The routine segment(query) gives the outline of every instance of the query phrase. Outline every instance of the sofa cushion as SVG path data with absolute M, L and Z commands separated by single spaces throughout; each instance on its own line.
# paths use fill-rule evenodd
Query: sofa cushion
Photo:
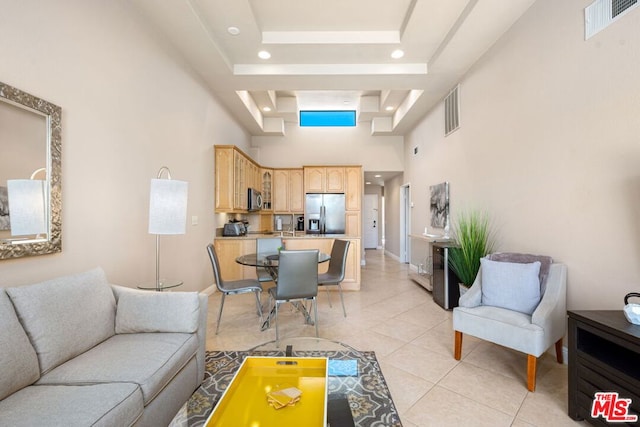
M 540 302 L 540 284 L 538 276 L 541 262 L 537 261 L 529 264 L 502 262 L 495 262 L 482 257 L 481 261 L 482 275 L 482 305 L 504 308 L 528 314 L 532 313 Z
M 120 382 L 129 382 L 138 384 L 142 389 L 145 407 L 187 363 L 198 351 L 198 342 L 195 334 L 163 333 L 142 333 L 140 334 L 123 334 L 114 336 L 88 351 L 61 365 L 41 377 L 37 384 L 82 384 Z
M 115 330 L 117 334 L 125 333 L 158 332 L 194 333 L 199 325 L 199 301 L 197 292 L 175 292 L 167 293 L 130 290 L 130 292 L 121 292 L 117 302 Z
M 113 383 L 107 384 L 72 386 L 29 386 L 0 401 L 0 425 L 16 427 L 49 426 L 82 427 L 91 426 L 95 427 L 132 426 L 143 413 L 142 394 L 138 386 L 131 383 Z
M 50 280 L 36 284 L 5 289 L 12 301 L 19 319 L 37 353 L 41 372 L 43 374 L 70 359 L 84 352 L 115 334 L 115 299 L 102 269 L 98 268 L 86 272 Z
M 37 381 L 40 376 L 37 355 L 18 319 L 12 304 L 4 289 L 0 289 L 0 395 L 0 400 L 16 391 Z

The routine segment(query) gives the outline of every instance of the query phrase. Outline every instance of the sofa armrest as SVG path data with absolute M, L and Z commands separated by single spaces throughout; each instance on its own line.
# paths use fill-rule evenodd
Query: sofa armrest
M 460 297 L 458 304 L 461 307 L 465 307 L 469 308 L 476 307 L 481 305 L 482 296 L 481 273 L 481 266 L 472 285 L 465 294 Z
M 545 337 L 548 337 L 548 344 L 554 343 L 565 335 L 566 329 L 566 290 L 567 270 L 565 265 L 557 263 L 553 263 L 550 268 L 545 290 L 540 303 L 532 314 L 532 323 L 542 327 L 545 332 Z
M 198 293 L 199 308 L 200 312 L 199 315 L 197 336 L 199 348 L 196 357 L 198 373 L 198 382 L 200 383 L 204 380 L 205 370 L 206 342 L 207 315 L 208 313 L 208 296 L 204 293 Z
M 128 333 L 159 332 L 196 333 L 200 325 L 200 304 L 197 292 L 169 292 L 165 293 L 144 291 L 112 285 L 113 290 L 117 300 L 115 330 L 117 334 Z

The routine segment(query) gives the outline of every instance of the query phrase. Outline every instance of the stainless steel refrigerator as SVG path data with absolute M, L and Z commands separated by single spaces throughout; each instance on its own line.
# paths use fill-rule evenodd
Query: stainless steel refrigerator
M 307 193 L 305 203 L 305 218 L 307 221 L 307 234 L 345 234 L 345 194 L 333 194 Z

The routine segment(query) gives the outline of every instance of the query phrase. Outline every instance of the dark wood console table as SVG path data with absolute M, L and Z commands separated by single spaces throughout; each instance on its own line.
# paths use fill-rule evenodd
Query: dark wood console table
M 568 311 L 568 414 L 574 420 L 585 420 L 594 425 L 610 425 L 601 417 L 591 418 L 591 410 L 595 392 L 618 392 L 621 398 L 632 399 L 629 414 L 640 414 L 640 326 L 629 323 L 620 309 L 611 311 Z

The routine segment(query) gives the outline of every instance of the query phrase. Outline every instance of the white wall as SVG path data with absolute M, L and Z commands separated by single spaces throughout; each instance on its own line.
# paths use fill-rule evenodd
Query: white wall
M 640 101 L 640 7 L 588 41 L 584 40 L 583 10 L 592 0 L 570 1 L 538 0 L 524 16 L 485 56 L 460 83 L 461 128 L 449 137 L 444 138 L 442 105 L 432 111 L 405 139 L 406 180 L 411 182 L 415 208 L 412 215 L 413 232 L 420 232 L 428 222 L 428 186 L 444 181 L 450 181 L 451 209 L 454 218 L 462 209 L 479 208 L 489 211 L 499 233 L 499 250 L 547 254 L 569 266 L 568 309 L 621 309 L 625 293 L 640 290 Z M 415 158 L 411 151 L 416 144 L 421 149 Z
M 370 136 L 370 122 L 363 122 L 352 128 L 301 128 L 296 124 L 286 123 L 285 136 L 253 136 L 251 142 L 257 152 L 255 160 L 262 165 L 272 167 L 300 167 L 304 165 L 363 165 L 363 170 L 372 171 L 400 171 L 404 169 L 403 136 Z
M 155 236 L 147 234 L 149 182 L 163 165 L 170 167 L 173 178 L 189 181 L 188 229 L 186 235 L 161 237 L 161 266 L 167 276 L 184 280 L 183 290 L 202 289 L 214 282 L 205 247 L 214 234 L 213 195 L 213 143 L 234 144 L 246 149 L 249 145 L 249 137 L 221 107 L 189 69 L 145 24 L 125 0 L 70 0 L 51 2 L 32 0 L 2 0 L 0 19 L 0 80 L 62 107 L 63 250 L 60 254 L 0 261 L 0 286 L 14 286 L 102 266 L 112 282 L 130 286 L 155 278 Z M 199 225 L 190 226 L 191 216 L 199 216 Z

